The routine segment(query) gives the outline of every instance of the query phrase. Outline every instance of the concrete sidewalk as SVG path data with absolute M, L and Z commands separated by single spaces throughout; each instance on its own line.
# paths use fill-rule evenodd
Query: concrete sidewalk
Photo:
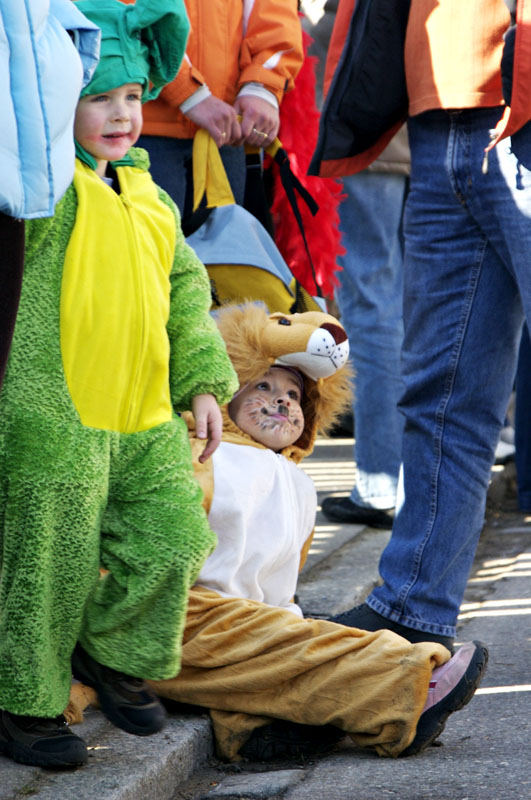
M 28 797 L 40 800 L 171 800 L 181 785 L 205 764 L 214 751 L 208 715 L 172 716 L 166 729 L 158 735 L 142 738 L 131 736 L 115 728 L 98 711 L 90 710 L 83 725 L 75 726 L 75 731 L 88 742 L 90 755 L 88 766 L 69 772 L 50 772 L 37 768 L 18 765 L 0 755 L 0 800 L 21 800 Z M 378 531 L 360 526 L 329 523 L 319 512 L 314 542 L 299 582 L 298 599 L 306 615 L 321 617 L 341 612 L 362 601 L 378 580 L 378 558 L 390 535 L 389 531 Z M 354 465 L 352 461 L 352 439 L 320 439 L 314 453 L 303 465 L 315 482 L 320 500 L 331 492 L 346 493 L 351 489 L 354 479 Z M 489 494 L 492 502 L 499 502 L 505 493 L 507 470 L 495 468 Z

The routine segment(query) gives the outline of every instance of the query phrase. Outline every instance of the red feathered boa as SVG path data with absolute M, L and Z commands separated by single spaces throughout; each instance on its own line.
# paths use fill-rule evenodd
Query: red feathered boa
M 340 241 L 338 206 L 342 196 L 342 185 L 334 179 L 306 175 L 317 141 L 320 115 L 315 101 L 315 64 L 317 58 L 306 53 L 313 40 L 303 29 L 303 40 L 305 52 L 304 62 L 296 79 L 294 89 L 285 96 L 280 107 L 280 126 L 279 137 L 289 157 L 292 171 L 315 199 L 319 207 L 317 214 L 313 216 L 304 202 L 298 197 L 298 203 L 318 284 L 324 297 L 332 297 L 334 288 L 338 282 L 334 272 L 340 269 L 336 257 L 345 253 Z M 273 219 L 276 243 L 290 269 L 301 285 L 312 295 L 318 294 L 300 231 L 285 192 L 280 181 L 278 166 L 273 162 L 273 199 L 271 210 Z

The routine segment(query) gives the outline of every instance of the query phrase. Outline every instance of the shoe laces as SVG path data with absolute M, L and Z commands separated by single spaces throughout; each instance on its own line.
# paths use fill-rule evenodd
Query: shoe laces
M 112 674 L 113 682 L 118 683 L 125 683 L 133 689 L 141 690 L 147 687 L 143 679 L 134 677 L 122 672 L 111 670 Z
M 108 682 L 113 685 L 114 691 L 127 701 L 139 705 L 151 705 L 156 699 L 156 695 L 144 680 L 110 668 L 106 668 Z
M 68 725 L 64 715 L 60 714 L 55 717 L 49 718 L 39 717 L 28 715 L 13 715 L 13 717 L 16 722 L 17 726 L 23 730 L 30 731 L 36 729 L 43 731 L 56 732 L 60 729 L 64 729 L 68 727 Z

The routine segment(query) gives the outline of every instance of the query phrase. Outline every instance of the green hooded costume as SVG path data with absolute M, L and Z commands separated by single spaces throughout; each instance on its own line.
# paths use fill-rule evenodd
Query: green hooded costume
M 183 239 L 175 206 L 169 197 L 150 180 L 146 152 L 133 148 L 122 162 L 114 164 L 119 193 L 98 177 L 86 157 L 77 161 L 74 181 L 57 207 L 55 217 L 28 223 L 23 289 L 11 354 L 0 400 L 0 707 L 13 713 L 49 717 L 61 713 L 68 701 L 71 678 L 70 657 L 77 640 L 100 663 L 128 674 L 157 680 L 172 677 L 178 672 L 188 590 L 215 541 L 201 506 L 202 495 L 193 475 L 187 428 L 177 412 L 190 409 L 194 395 L 213 393 L 221 404 L 229 400 L 238 385 L 221 337 L 209 315 L 210 289 L 205 269 Z M 172 0 L 149 0 L 127 7 L 115 0 L 83 0 L 78 7 L 103 28 L 102 61 L 87 91 L 95 94 L 125 82 L 141 82 L 146 98 L 176 73 L 183 53 L 188 25 L 182 4 Z

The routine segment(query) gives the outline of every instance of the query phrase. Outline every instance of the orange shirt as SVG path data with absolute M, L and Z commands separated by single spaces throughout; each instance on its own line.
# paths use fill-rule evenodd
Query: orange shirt
M 503 46 L 503 34 L 510 24 L 509 12 L 503 0 L 412 0 L 406 36 L 405 61 L 410 117 L 431 109 L 453 109 L 503 105 L 501 84 L 500 63 Z

